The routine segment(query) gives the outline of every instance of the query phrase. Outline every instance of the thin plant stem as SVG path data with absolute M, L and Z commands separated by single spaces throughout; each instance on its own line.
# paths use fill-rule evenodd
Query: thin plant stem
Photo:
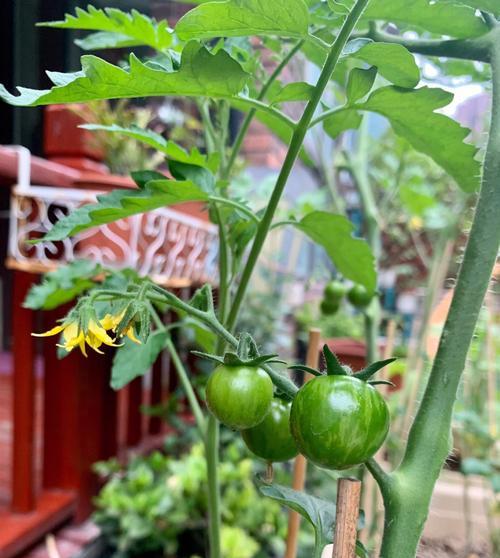
M 209 531 L 210 553 L 210 558 L 218 558 L 221 556 L 220 535 L 221 522 L 220 511 L 220 487 L 218 471 L 219 455 L 219 424 L 216 418 L 210 413 L 208 418 L 205 442 L 205 455 L 207 466 L 208 511 L 209 519 Z
M 229 331 L 233 328 L 237 320 L 248 286 L 251 277 L 270 228 L 277 208 L 288 180 L 298 156 L 312 119 L 327 86 L 345 45 L 349 38 L 353 29 L 365 8 L 369 0 L 357 0 L 345 21 L 328 55 L 314 90 L 301 118 L 295 128 L 286 157 L 255 237 L 234 298 L 227 324 Z

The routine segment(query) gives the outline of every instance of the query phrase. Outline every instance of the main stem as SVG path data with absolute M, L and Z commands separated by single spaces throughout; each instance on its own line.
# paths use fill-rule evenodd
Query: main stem
M 287 182 L 300 151 L 310 124 L 324 92 L 329 82 L 338 60 L 351 33 L 369 0 L 357 0 L 357 1 L 344 23 L 328 55 L 314 90 L 301 118 L 294 131 L 286 157 L 267 207 L 258 229 L 238 286 L 237 290 L 228 319 L 227 325 L 229 330 L 233 329 L 236 323 L 241 305 L 244 299 L 248 285 L 264 243 L 272 223 L 273 218 Z
M 498 217 L 500 211 L 500 27 L 496 27 L 491 37 L 490 50 L 493 90 L 491 125 L 481 188 L 475 214 L 461 268 L 458 277 L 452 302 L 440 341 L 438 350 L 420 406 L 410 432 L 406 451 L 401 465 L 392 476 L 390 485 L 382 482 L 381 486 L 386 510 L 386 517 L 381 558 L 414 558 L 427 515 L 434 486 L 450 448 L 450 433 L 452 413 L 458 387 L 464 368 L 468 350 L 496 259 L 500 242 L 500 229 Z

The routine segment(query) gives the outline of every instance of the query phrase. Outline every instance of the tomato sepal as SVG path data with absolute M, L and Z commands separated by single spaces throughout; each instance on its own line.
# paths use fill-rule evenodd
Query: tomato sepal
M 381 369 L 388 365 L 397 360 L 397 358 L 393 357 L 391 358 L 374 362 L 369 365 L 360 371 L 354 374 L 354 377 L 364 381 L 368 381 L 371 377 Z

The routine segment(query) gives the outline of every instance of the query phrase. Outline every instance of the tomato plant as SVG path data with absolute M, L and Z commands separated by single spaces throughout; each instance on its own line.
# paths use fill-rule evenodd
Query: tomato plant
M 500 10 L 495 0 L 416 1 L 409 10 L 405 0 L 355 0 L 318 2 L 307 0 L 227 0 L 223 2 L 201 2 L 185 14 L 174 28 L 135 12 L 89 8 L 47 25 L 58 28 L 81 29 L 93 32 L 79 43 L 85 50 L 147 46 L 153 53 L 130 56 L 125 63 L 117 66 L 97 56 L 82 56 L 82 70 L 71 74 L 49 73 L 53 86 L 45 90 L 20 89 L 17 96 L 0 87 L 0 97 L 13 105 L 28 106 L 125 98 L 166 97 L 193 99 L 203 124 L 205 151 L 187 150 L 149 129 L 95 125 L 91 128 L 135 139 L 159 151 L 165 159 L 170 174 L 140 171 L 132 175 L 139 188 L 111 192 L 61 218 L 40 242 L 55 243 L 86 230 L 134 215 L 188 201 L 204 202 L 219 233 L 219 272 L 217 306 L 209 286 L 202 286 L 190 302 L 144 278 L 127 276 L 103 286 L 80 281 L 74 289 L 80 300 L 64 321 L 47 334 L 64 333 L 63 351 L 96 349 L 128 336 L 115 358 L 112 381 L 115 388 L 146 372 L 163 349 L 169 351 L 190 404 L 206 449 L 210 558 L 220 558 L 220 516 L 218 470 L 218 417 L 239 428 L 261 419 L 263 426 L 274 390 L 296 401 L 292 421 L 300 448 L 315 461 L 339 468 L 362 461 L 378 483 L 384 499 L 386 517 L 381 554 L 385 558 L 413 558 L 427 515 L 434 486 L 447 455 L 452 412 L 468 349 L 500 243 L 500 188 Z M 381 255 L 380 212 L 370 186 L 368 116 L 373 113 L 383 117 L 412 148 L 433 159 L 464 192 L 480 191 L 452 303 L 434 364 L 405 446 L 402 463 L 387 473 L 371 456 L 382 441 L 388 425 L 384 405 L 374 388 L 364 382 L 381 366 L 376 361 L 379 312 L 376 298 L 377 263 Z M 290 226 L 324 249 L 338 273 L 356 285 L 348 298 L 364 309 L 370 366 L 353 376 L 327 355 L 336 374 L 317 378 L 300 390 L 289 377 L 277 369 L 274 355 L 261 355 L 245 333 L 237 330 L 238 316 L 270 229 Z M 332 203 L 336 211 L 316 210 L 281 221 L 275 216 L 296 161 L 315 166 L 305 138 L 313 128 L 335 139 L 347 130 L 357 130 L 357 147 L 345 152 L 344 166 L 355 181 L 362 204 L 364 238 L 354 237 L 355 227 L 347 217 L 343 196 L 335 191 Z M 494 104 L 482 173 L 475 146 L 463 141 L 469 132 L 440 110 L 451 102 L 452 94 L 438 87 L 419 86 L 420 70 L 412 53 L 443 59 L 460 59 L 470 69 L 477 62 L 490 66 Z M 243 142 L 253 120 L 258 119 L 289 146 L 270 196 L 257 212 L 230 190 Z M 208 401 L 214 413 L 206 416 L 197 399 L 187 371 L 159 314 L 166 305 L 187 319 L 177 325 L 211 331 L 210 350 L 219 367 L 209 382 Z M 324 502 L 274 487 L 268 490 L 308 517 L 322 517 Z M 298 56 L 319 67 L 315 83 L 279 81 L 282 71 Z M 322 408 L 337 436 L 317 442 L 311 431 L 320 413 L 311 416 L 309 398 Z M 253 36 L 273 50 L 278 64 L 270 73 Z M 231 110 L 240 109 L 245 116 L 233 142 L 228 132 Z M 54 306 L 54 292 L 49 284 L 33 297 L 40 306 Z M 357 413 L 339 405 L 339 394 L 360 405 Z M 331 288 L 325 309 L 333 310 L 340 290 Z M 319 519 L 316 556 L 329 535 L 321 530 Z M 326 407 L 322 385 L 333 392 L 334 407 Z M 347 424 L 358 436 L 348 444 L 342 430 Z M 359 432 L 363 420 L 370 420 L 370 439 Z M 285 109 L 292 102 L 301 115 L 294 120 Z M 232 397 L 240 389 L 235 379 L 243 378 L 242 401 Z M 386 29 L 393 22 L 402 30 Z M 401 30 L 414 32 L 410 40 Z M 43 297 L 51 290 L 50 302 Z

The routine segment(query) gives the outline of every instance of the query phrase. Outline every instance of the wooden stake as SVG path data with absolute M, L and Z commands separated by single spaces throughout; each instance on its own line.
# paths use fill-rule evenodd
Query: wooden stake
M 300 521 L 300 515 L 294 511 L 290 511 L 289 518 L 286 546 L 285 558 L 295 558 L 297 553 L 298 536 Z M 319 363 L 320 341 L 321 330 L 312 327 L 309 332 L 308 347 L 306 361 L 306 365 L 312 368 L 317 368 Z M 298 455 L 295 460 L 294 465 L 292 488 L 295 490 L 300 491 L 304 489 L 306 473 L 306 468 L 307 462 L 303 455 Z M 304 381 L 307 382 L 312 376 L 306 373 Z
M 355 558 L 356 554 L 357 526 L 359 511 L 359 507 L 361 488 L 361 482 L 356 479 L 343 478 L 338 481 L 337 506 L 336 519 L 332 558 Z

